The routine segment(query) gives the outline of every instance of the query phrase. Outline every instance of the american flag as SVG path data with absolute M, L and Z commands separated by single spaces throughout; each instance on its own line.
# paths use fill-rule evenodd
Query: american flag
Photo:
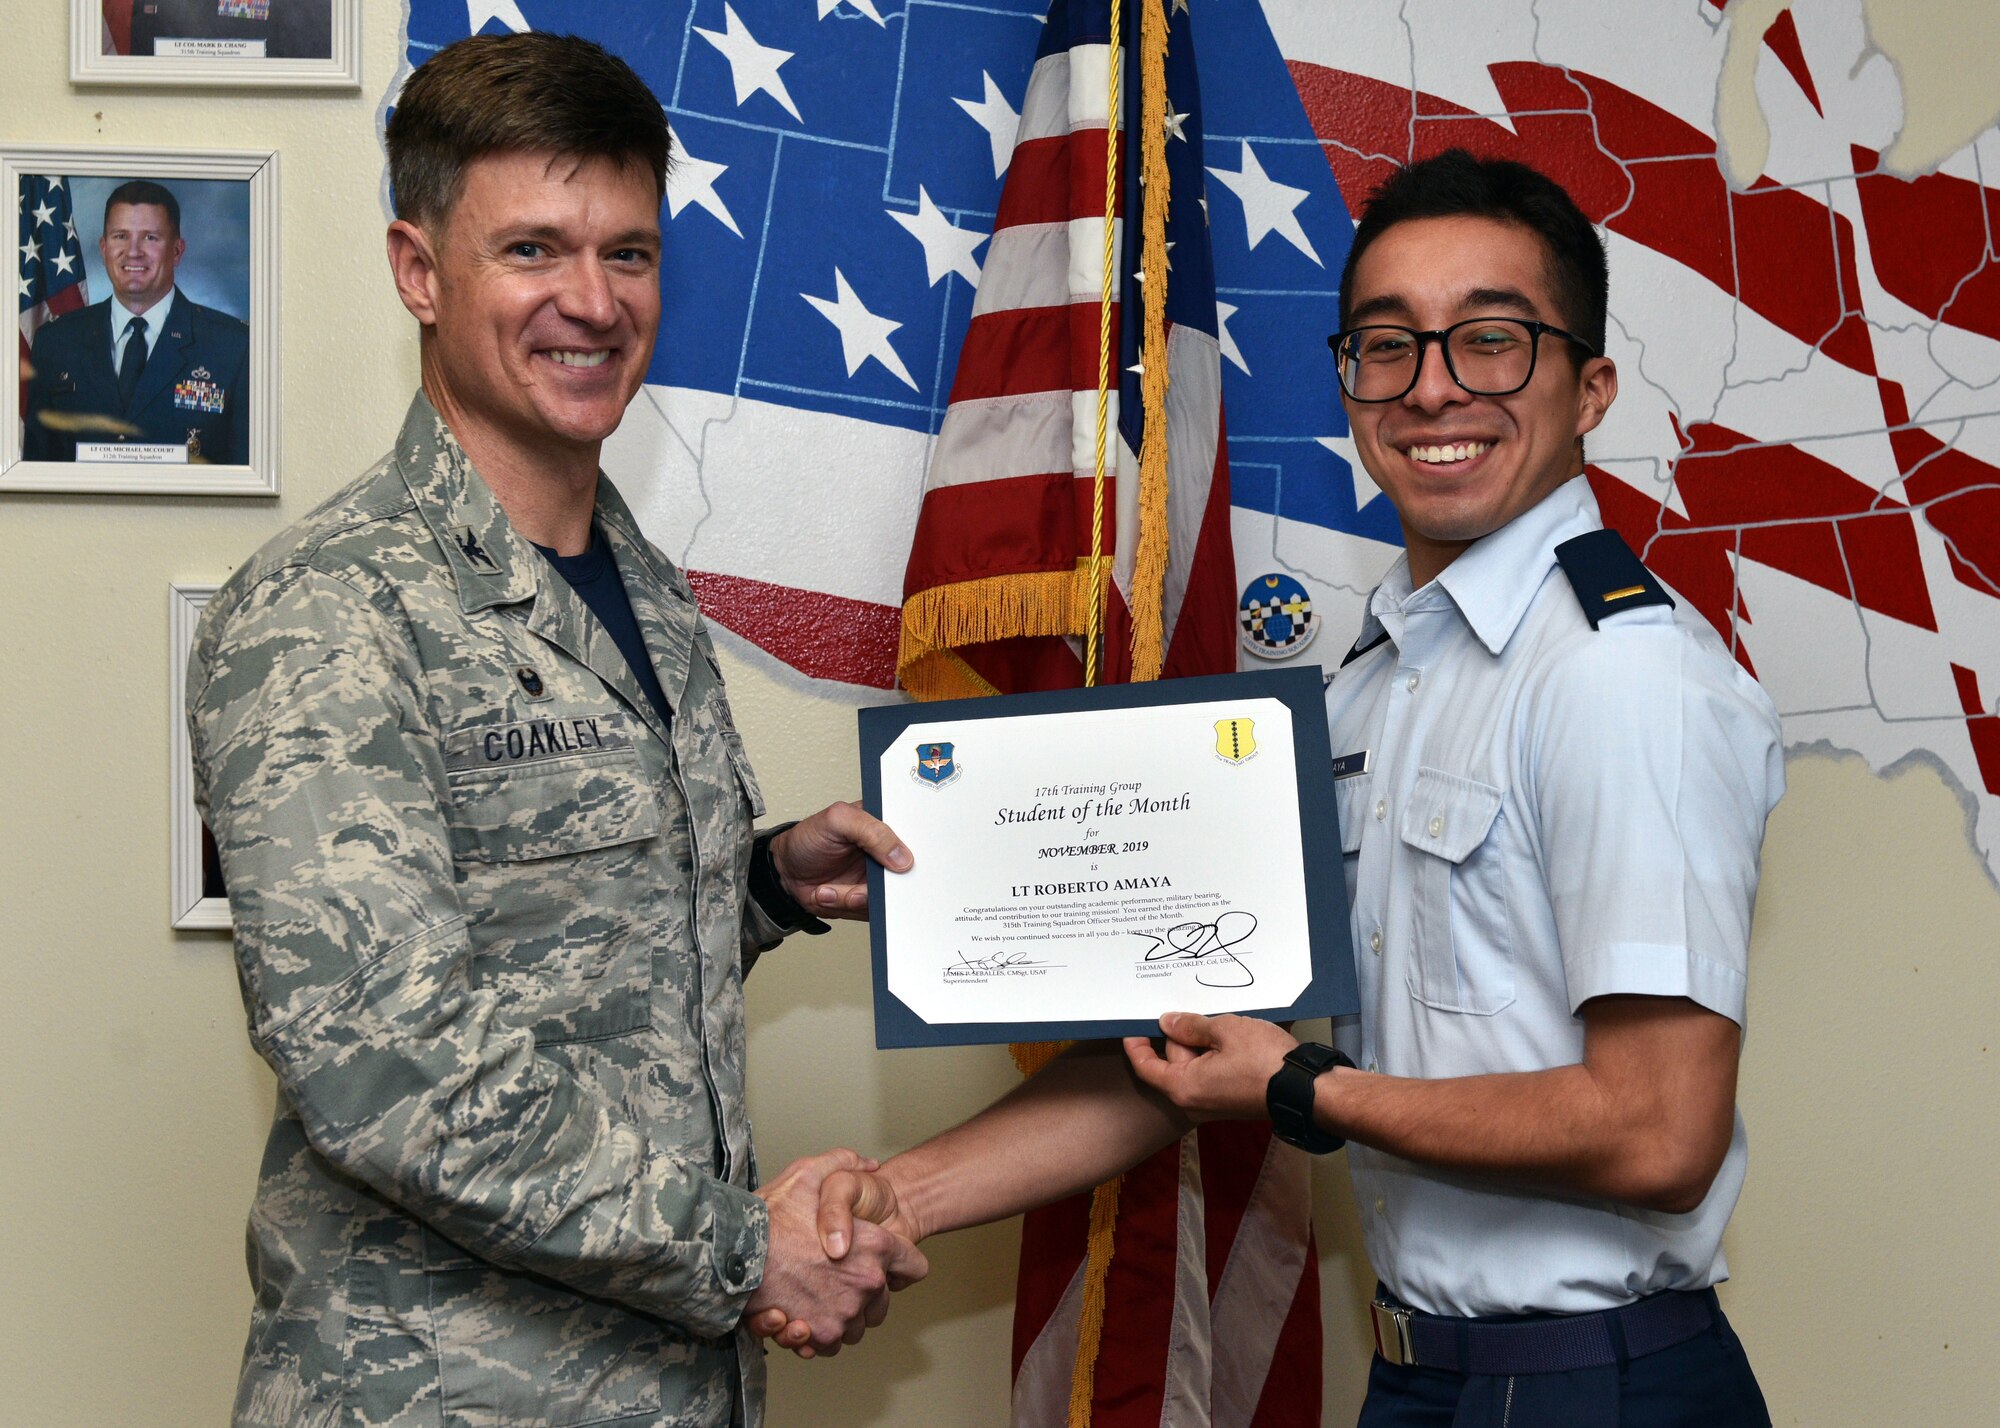
M 68 184 L 61 176 L 24 175 L 19 185 L 19 287 L 21 379 L 18 411 L 25 414 L 33 337 L 43 323 L 88 304 L 82 252 L 75 227 Z
M 1168 192 L 1165 271 L 1146 275 L 1140 214 L 1142 145 L 1125 125 L 1111 234 L 1116 271 L 1104 461 L 1108 487 L 1101 520 L 1094 513 L 1104 234 L 1109 8 L 1086 0 L 1052 7 L 1031 75 L 985 267 L 930 468 L 905 581 L 902 683 L 924 698 L 1077 685 L 1084 671 L 1070 638 L 1085 635 L 1092 549 L 1112 559 L 1101 679 L 1118 683 L 1133 677 L 1134 600 L 1157 600 L 1163 662 L 1141 677 L 1221 672 L 1235 668 L 1234 567 L 1230 541 L 1228 459 L 1222 438 L 1221 361 L 1202 163 L 1203 139 L 1190 16 L 1177 5 L 1168 24 L 1163 132 Z M 1147 276 L 1164 290 L 1167 561 L 1163 592 L 1140 579 L 1140 453 L 1145 439 L 1143 322 L 1138 321 Z M 1140 6 L 1128 6 L 1121 109 L 1136 117 L 1142 83 L 1137 61 Z
M 1117 142 L 1107 148 L 1111 11 L 1102 0 L 1055 0 L 1041 39 L 974 309 L 929 472 L 906 579 L 902 680 L 922 698 L 1075 686 L 1086 676 L 1077 645 L 1090 634 L 1091 555 L 1112 555 L 1099 677 L 1108 681 L 1229 671 L 1237 659 L 1221 365 L 1192 20 L 1182 3 L 1167 20 L 1163 111 L 1147 105 L 1141 3 L 1128 6 L 1122 23 Z M 1086 1400 L 1092 1425 L 1317 1425 L 1320 1409 L 1318 1286 L 1306 1161 L 1259 1125 L 1213 1126 L 1159 1153 L 1098 1196 L 1116 1195 L 1108 1261 L 1092 1259 L 1093 1194 L 1030 1213 L 1024 1226 L 1015 1312 L 1013 1422 L 1025 1428 L 1070 1424 Z M 1147 363 L 1165 357 L 1167 567 L 1149 578 L 1139 526 L 1148 415 L 1142 389 Z M 1105 417 L 1103 514 L 1094 514 L 1108 162 L 1119 166 L 1112 207 L 1114 391 Z M 1145 244 L 1144 205 L 1164 176 L 1166 262 Z M 1134 656 L 1135 636 L 1157 618 L 1164 665 Z M 1159 128 L 1165 169 L 1142 187 L 1147 128 Z

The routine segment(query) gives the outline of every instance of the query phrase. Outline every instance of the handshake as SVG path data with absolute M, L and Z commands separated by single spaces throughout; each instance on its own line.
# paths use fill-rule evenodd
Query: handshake
M 885 1320 L 890 1293 L 925 1277 L 929 1264 L 916 1246 L 924 1237 L 1006 1217 L 1081 1192 L 1120 1173 L 1205 1120 L 1263 1117 L 1267 1083 L 1297 1042 L 1288 1030 L 1256 1018 L 1172 1013 L 1162 1019 L 1163 1044 L 1138 1036 L 1118 1043 L 1081 1042 L 977 1116 L 880 1165 L 846 1149 L 797 1160 L 758 1192 L 769 1204 L 770 1225 L 765 1278 L 745 1307 L 744 1325 L 803 1357 L 833 1354 Z
M 770 1222 L 765 1277 L 745 1307 L 744 1322 L 753 1332 L 805 1357 L 831 1356 L 885 1320 L 890 1294 L 924 1278 L 929 1264 L 914 1242 L 923 1234 L 900 1207 L 893 1187 L 876 1162 L 842 1148 L 797 1160 L 757 1192 L 768 1203 Z

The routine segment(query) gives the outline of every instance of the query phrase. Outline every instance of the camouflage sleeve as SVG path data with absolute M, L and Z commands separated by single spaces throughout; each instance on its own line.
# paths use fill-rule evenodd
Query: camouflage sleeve
M 458 904 L 446 822 L 446 771 L 414 646 L 402 627 L 345 581 L 301 566 L 271 574 L 203 622 L 188 679 L 198 799 L 218 842 L 235 919 L 235 952 L 254 1045 L 273 1069 L 317 1153 L 457 1243 L 497 1264 L 544 1275 L 713 1337 L 733 1328 L 763 1272 L 769 1218 L 760 1198 L 705 1175 L 653 1144 L 638 1126 L 536 1049 L 531 1032 L 495 1019 L 492 994 L 472 986 L 466 920 Z

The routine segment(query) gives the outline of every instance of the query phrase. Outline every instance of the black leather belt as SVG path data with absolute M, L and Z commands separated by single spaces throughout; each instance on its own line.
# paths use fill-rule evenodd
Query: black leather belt
M 1617 1308 L 1593 1313 L 1528 1317 L 1501 1322 L 1430 1315 L 1378 1298 L 1371 1306 L 1377 1351 L 1391 1364 L 1431 1367 L 1472 1374 L 1501 1375 L 1561 1372 L 1610 1365 L 1680 1344 L 1706 1330 L 1721 1317 L 1714 1290 L 1661 1292 Z

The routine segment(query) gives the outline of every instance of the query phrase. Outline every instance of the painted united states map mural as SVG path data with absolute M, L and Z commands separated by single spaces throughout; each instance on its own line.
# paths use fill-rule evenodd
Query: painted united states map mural
M 1587 452 L 1603 513 L 1722 633 L 1775 697 L 1791 747 L 1856 751 L 1876 769 L 1927 760 L 1961 797 L 1972 842 L 2000 881 L 2000 133 L 1990 129 L 1927 175 L 1892 175 L 1881 163 L 1903 120 L 1898 76 L 1869 46 L 1858 0 L 1807 0 L 1765 32 L 1754 84 L 1771 140 L 1760 176 L 1732 188 L 1718 159 L 1715 115 L 1730 17 L 1714 0 L 1406 0 L 1194 0 L 1240 576 L 1295 575 L 1335 633 L 1306 657 L 1334 660 L 1397 539 L 1394 515 L 1352 458 L 1325 347 L 1354 209 L 1392 166 L 1452 145 L 1522 159 L 1559 176 L 1606 233 L 1613 271 L 1611 341 L 1622 394 Z M 892 683 L 902 575 L 929 450 L 948 397 L 1039 31 L 1039 0 L 410 0 L 408 62 L 475 30 L 542 28 L 586 33 L 624 54 L 663 98 L 681 146 L 667 201 L 666 322 L 646 387 L 605 458 L 652 537 L 689 570 L 712 620 L 817 694 L 866 699 Z

